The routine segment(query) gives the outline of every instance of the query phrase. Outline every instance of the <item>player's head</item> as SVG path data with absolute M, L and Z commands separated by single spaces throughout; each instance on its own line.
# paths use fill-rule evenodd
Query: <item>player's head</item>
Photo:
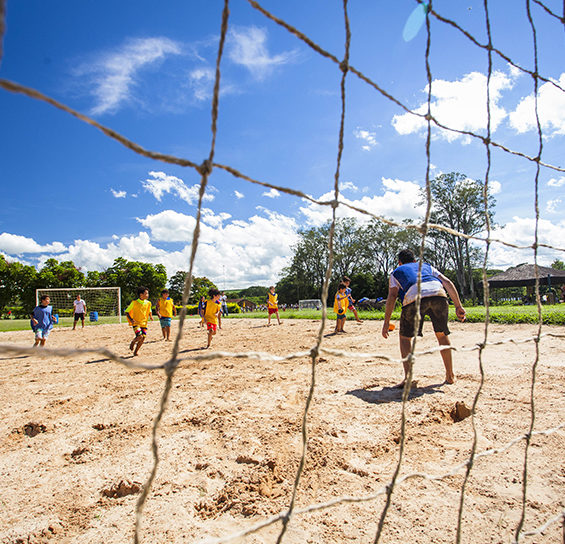
M 215 299 L 215 298 L 220 296 L 220 292 L 219 290 L 215 288 L 210 288 L 212 289 L 209 289 L 208 293 L 211 299 Z
M 163 289 L 161 292 L 161 297 L 164 298 L 168 297 L 169 295 L 169 291 L 167 289 Z
M 42 295 L 40 298 L 41 305 L 45 306 L 49 305 L 50 301 L 50 299 L 49 295 Z
M 338 286 L 338 291 L 344 291 L 347 287 L 347 286 L 344 282 L 340 282 Z
M 270 286 L 269 289 L 272 293 L 273 292 L 275 291 L 275 286 Z
M 416 260 L 413 251 L 408 249 L 403 249 L 405 250 L 400 251 L 398 255 L 398 259 L 401 264 L 405 264 L 413 262 Z
M 148 298 L 149 294 L 148 288 L 141 286 L 137 288 L 138 299 L 139 298 L 143 300 L 147 298 Z
M 348 287 L 351 282 L 350 278 L 346 276 L 343 276 L 341 280 L 341 282 L 345 284 Z
M 76 295 L 76 300 L 80 300 L 79 301 L 81 300 L 81 295 L 79 294 Z

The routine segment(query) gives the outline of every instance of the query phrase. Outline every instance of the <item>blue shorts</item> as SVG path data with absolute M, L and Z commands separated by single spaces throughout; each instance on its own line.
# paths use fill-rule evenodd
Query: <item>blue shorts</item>
M 171 325 L 172 318 L 168 317 L 161 317 L 160 320 L 160 324 L 162 328 L 170 327 Z
M 47 339 L 50 333 L 51 329 L 51 328 L 46 329 L 38 328 L 35 331 L 35 338 L 38 339 Z

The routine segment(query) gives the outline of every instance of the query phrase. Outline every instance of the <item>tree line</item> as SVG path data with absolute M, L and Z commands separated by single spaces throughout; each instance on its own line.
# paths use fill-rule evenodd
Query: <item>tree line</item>
M 332 280 L 333 292 L 342 275 L 350 277 L 353 291 L 357 298 L 364 296 L 371 298 L 386 297 L 388 289 L 388 276 L 397 265 L 397 256 L 400 250 L 411 247 L 417 255 L 423 241 L 417 225 L 406 220 L 401 228 L 374 219 L 364 224 L 350 218 L 336 221 L 334 234 Z M 452 172 L 440 175 L 430 181 L 430 194 L 433 204 L 430 211 L 430 222 L 470 236 L 476 235 L 487 228 L 487 216 L 492 226 L 495 202 L 491 195 L 484 196 L 484 184 L 478 180 L 472 180 L 463 174 Z M 285 269 L 277 286 L 279 297 L 284 300 L 295 301 L 301 299 L 320 298 L 330 254 L 328 246 L 330 222 L 324 225 L 299 231 L 299 241 L 293 248 L 293 256 L 290 265 Z M 482 283 L 480 270 L 483 258 L 483 252 L 467 238 L 454 235 L 445 230 L 429 229 L 426 235 L 423 258 L 453 280 L 464 299 L 476 300 L 482 297 Z M 421 190 L 421 205 L 427 201 L 426 190 Z

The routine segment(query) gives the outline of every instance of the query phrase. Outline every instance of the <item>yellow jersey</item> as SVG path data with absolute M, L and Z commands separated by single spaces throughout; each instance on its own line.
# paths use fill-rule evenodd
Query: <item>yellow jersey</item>
M 163 317 L 173 317 L 173 301 L 170 297 L 164 300 L 160 297 L 158 304 L 159 314 Z
M 212 300 L 207 300 L 206 303 L 204 318 L 207 323 L 216 324 L 217 326 L 218 320 L 217 314 L 221 311 L 221 304 Z
M 144 300 L 138 299 L 131 302 L 126 311 L 130 316 L 133 321 L 133 326 L 137 326 L 146 328 L 151 310 L 151 302 L 148 300 Z
M 335 297 L 334 304 L 334 312 L 337 314 L 345 314 L 347 310 L 348 306 L 348 298 L 346 294 L 341 294 L 337 292 Z
M 278 308 L 278 295 L 274 294 L 269 291 L 268 294 L 267 302 L 268 308 L 270 308 L 274 309 Z

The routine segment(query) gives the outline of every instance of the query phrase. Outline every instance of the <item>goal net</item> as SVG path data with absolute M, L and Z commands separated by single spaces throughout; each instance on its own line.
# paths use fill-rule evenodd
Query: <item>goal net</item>
M 74 302 L 79 294 L 86 305 L 86 311 L 85 320 L 92 323 L 114 323 L 121 322 L 121 295 L 119 287 L 90 287 L 88 288 L 54 288 L 36 289 L 36 304 L 39 304 L 40 298 L 44 295 L 48 295 L 53 309 L 53 313 L 58 315 L 60 324 L 66 324 L 72 322 L 74 313 Z
M 299 310 L 308 309 L 321 310 L 322 306 L 322 301 L 319 299 L 307 299 L 303 300 L 299 300 Z

